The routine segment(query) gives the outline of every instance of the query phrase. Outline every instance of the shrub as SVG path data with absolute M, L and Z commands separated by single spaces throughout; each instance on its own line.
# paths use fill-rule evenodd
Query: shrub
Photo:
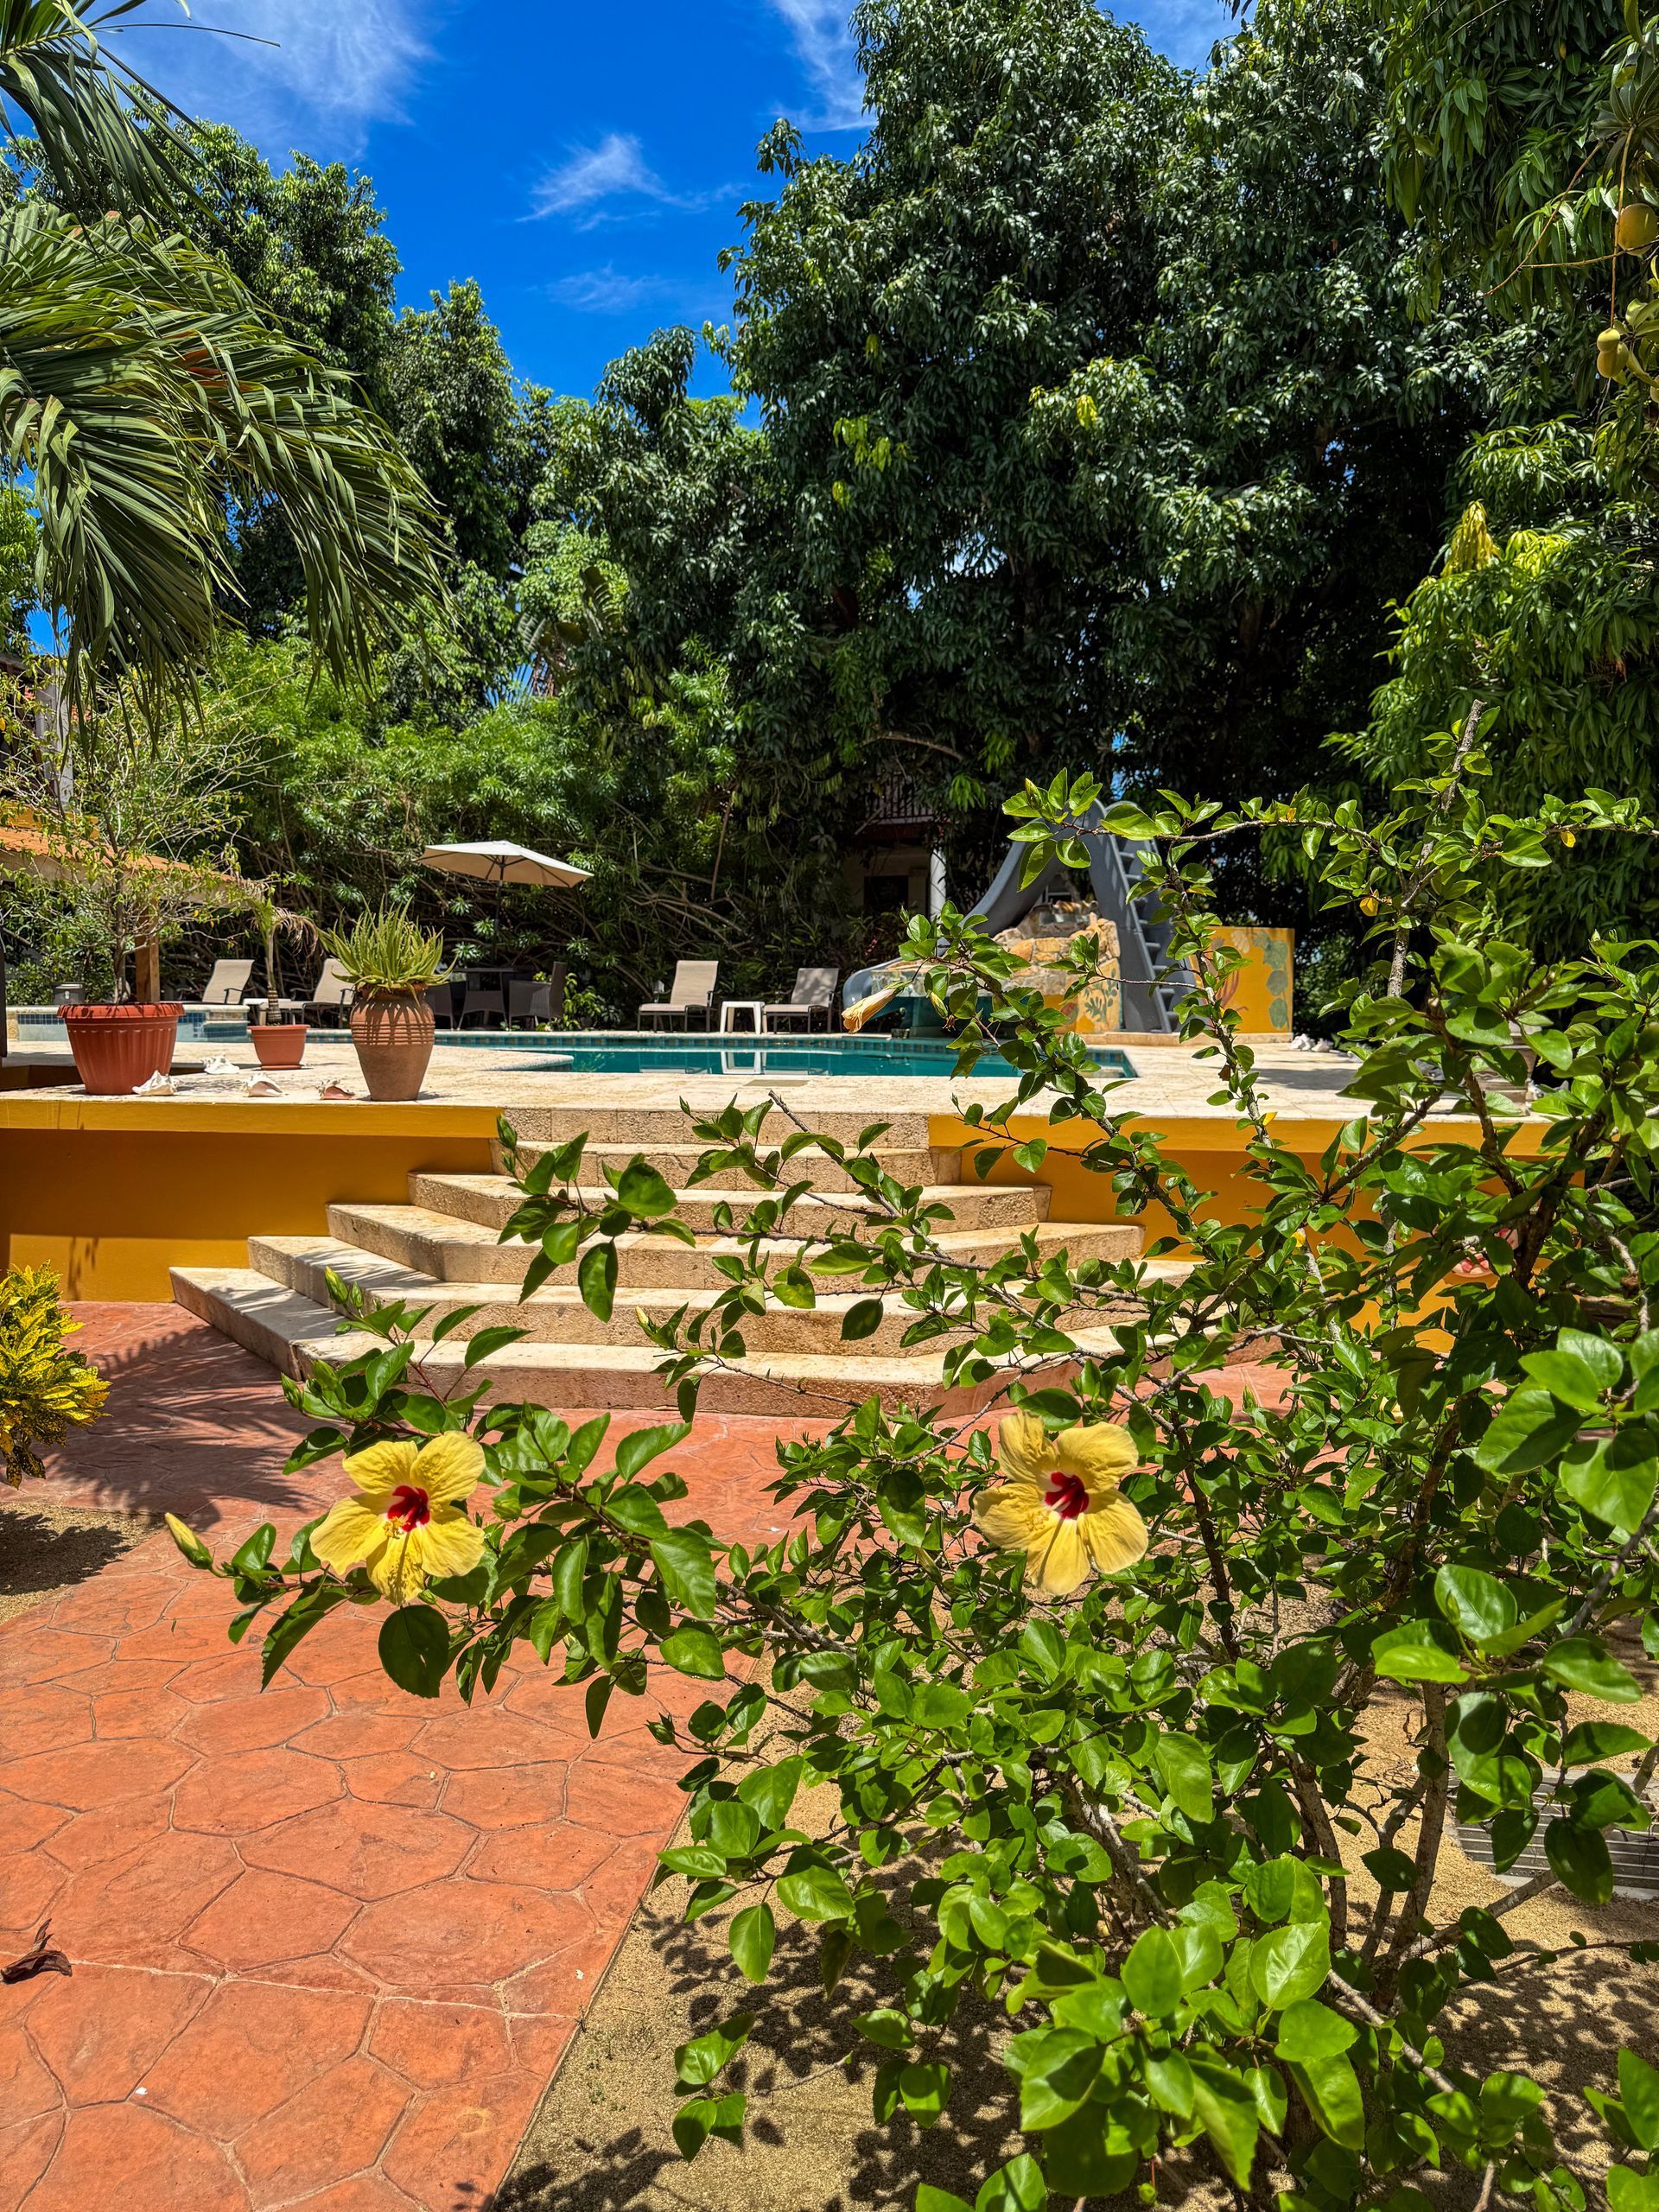
M 1659 946 L 1595 944 L 1579 961 L 1541 967 L 1503 936 L 1506 886 L 1583 836 L 1648 835 L 1630 807 L 1597 798 L 1513 820 L 1488 814 L 1473 721 L 1372 822 L 1353 806 L 1114 809 L 1111 827 L 1156 841 L 1158 890 L 1198 983 L 1183 1022 L 1211 1058 L 1217 1113 L 1239 1130 L 1247 1201 L 1227 1218 L 1033 995 L 1009 991 L 1010 958 L 957 918 L 914 925 L 908 946 L 973 1049 L 981 995 L 1021 1072 L 1011 1099 L 976 1122 L 984 1166 L 1071 1150 L 1135 1214 L 1171 1224 L 1136 1262 L 1070 1261 L 1027 1243 L 988 1267 L 951 1257 L 943 1210 L 883 1173 L 872 1129 L 847 1147 L 765 1107 L 701 1122 L 702 1175 L 739 1166 L 766 1197 L 714 1308 L 654 1331 L 683 1421 L 765 1298 L 810 1306 L 823 1284 L 855 1289 L 842 1333 L 855 1340 L 896 1307 L 955 1382 L 996 1389 L 1016 1416 L 1000 1424 L 859 1406 L 824 1437 L 781 1443 L 777 1490 L 795 1525 L 758 1549 L 670 1518 L 680 1423 L 626 1436 L 602 1465 L 603 1418 L 573 1431 L 537 1408 L 486 1404 L 480 1386 L 435 1402 L 413 1369 L 408 1308 L 363 1314 L 385 1346 L 289 1388 L 317 1421 L 302 1462 L 401 1439 L 400 1482 L 434 1433 L 469 1432 L 486 1490 L 476 1566 L 404 1596 L 383 1624 L 381 1658 L 408 1690 L 486 1695 L 508 1656 L 561 1666 L 597 1726 L 612 1695 L 649 1696 L 658 1666 L 708 1685 L 691 1718 L 652 1724 L 687 1754 L 688 1836 L 664 1860 L 690 1882 L 691 1914 L 725 1913 L 735 1967 L 766 1984 L 780 1904 L 817 1929 L 827 1990 L 860 1950 L 889 1959 L 893 2000 L 844 2024 L 875 2049 L 874 2117 L 933 2123 L 957 2090 L 938 2046 L 965 1998 L 1002 2008 L 1007 2117 L 1027 2145 L 980 2190 L 978 2212 L 1150 2190 L 1154 2171 L 1294 2208 L 1423 2207 L 1418 2179 L 1459 2168 L 1548 2212 L 1586 2202 L 1560 2112 L 1530 2073 L 1484 2070 L 1474 2030 L 1495 2012 L 1519 2045 L 1555 1955 L 1510 1934 L 1513 1908 L 1554 1884 L 1591 1907 L 1611 1894 L 1609 1831 L 1644 1828 L 1655 1750 L 1621 1717 L 1659 1643 L 1655 1601 L 1659 1377 L 1653 1149 L 1659 1138 Z M 1224 998 L 1233 962 L 1213 948 L 1205 855 L 1270 823 L 1302 838 L 1333 901 L 1366 918 L 1377 969 L 1348 988 L 1337 1027 L 1357 1056 L 1351 1117 L 1309 1154 L 1283 1136 Z M 582 1141 L 518 1160 L 524 1195 L 510 1231 L 540 1243 L 528 1285 L 575 1260 L 588 1305 L 609 1313 L 620 1234 L 680 1234 L 671 1194 L 642 1159 L 584 1203 Z M 264 1643 L 268 1673 L 330 1606 L 399 1585 L 381 1552 L 359 1567 L 331 1516 L 325 1574 L 304 1532 L 278 1567 L 268 1529 L 220 1568 L 251 1618 L 281 1606 Z M 1659 2075 L 1629 2051 L 1596 2108 L 1616 2149 L 1616 2212 L 1654 2202 Z M 681 2150 L 743 2126 L 746 2099 L 718 2079 L 751 2030 L 747 2011 L 679 2051 Z M 1541 1836 L 1545 1868 L 1490 1910 L 1443 1913 L 1433 1893 L 1461 1824 L 1484 1831 L 1501 1870 Z M 1087 779 L 1016 801 L 1034 866 L 1077 855 L 1072 829 L 1096 792 Z M 869 1204 L 868 1227 L 817 1229 L 804 1159 L 833 1162 Z M 830 1783 L 841 1815 L 826 1834 L 792 1825 L 797 1792 Z M 1275 1391 L 1221 1387 L 1244 1361 L 1274 1370 Z M 805 1264 L 768 1257 L 761 1235 L 809 1236 Z M 1076 1332 L 1109 1321 L 1116 1349 L 1077 1357 Z M 1014 1108 L 1047 1112 L 1049 1134 L 1014 1143 Z M 917 2212 L 964 2212 L 956 2196 L 924 2184 Z
M 25 1477 L 43 1475 L 41 1447 L 58 1445 L 69 1427 L 92 1422 L 102 1409 L 108 1389 L 81 1354 L 66 1348 L 65 1338 L 79 1330 L 60 1306 L 58 1279 L 50 1268 L 16 1268 L 0 1275 L 0 1478 L 16 1488 Z

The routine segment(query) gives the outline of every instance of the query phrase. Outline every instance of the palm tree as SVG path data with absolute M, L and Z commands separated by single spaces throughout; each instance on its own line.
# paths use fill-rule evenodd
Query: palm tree
M 146 213 L 191 153 L 172 128 L 176 111 L 99 40 L 141 0 L 0 0 L 0 106 L 33 129 L 41 162 L 73 206 L 92 178 L 115 206 L 92 222 L 36 198 L 0 212 L 0 469 L 27 483 L 39 518 L 38 595 L 62 626 L 67 679 L 79 691 L 93 672 L 129 680 L 141 696 L 177 698 L 209 648 L 219 607 L 237 588 L 226 552 L 227 502 L 278 499 L 304 569 L 310 642 L 320 661 L 340 676 L 362 675 L 395 620 L 438 594 L 436 512 L 391 431 L 356 398 L 346 373 L 326 365 L 273 325 L 250 293 L 214 256 L 152 224 Z

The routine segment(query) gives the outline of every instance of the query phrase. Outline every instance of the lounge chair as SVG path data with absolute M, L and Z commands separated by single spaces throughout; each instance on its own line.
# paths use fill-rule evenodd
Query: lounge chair
M 353 986 L 342 974 L 339 959 L 330 957 L 324 962 L 310 996 L 304 1005 L 308 1014 L 332 1014 L 335 1022 L 350 1008 L 353 995 Z
M 641 1005 L 638 1014 L 641 1028 L 678 1016 L 682 1026 L 689 1027 L 691 1014 L 701 1014 L 702 1026 L 707 1028 L 717 982 L 718 963 L 710 961 L 681 961 L 677 964 L 672 986 L 666 1001 Z
M 803 967 L 798 970 L 789 1001 L 763 1007 L 765 1027 L 771 1029 L 800 1020 L 809 1031 L 817 1026 L 817 1017 L 822 1016 L 824 1027 L 828 1028 L 839 973 L 836 968 Z
M 251 981 L 255 963 L 251 958 L 216 960 L 207 982 L 202 990 L 200 1003 L 205 1006 L 229 1006 L 241 1004 Z
M 452 1029 L 455 1027 L 456 1014 L 454 987 L 447 982 L 429 986 L 425 992 L 425 999 L 434 1015 L 435 1026 Z

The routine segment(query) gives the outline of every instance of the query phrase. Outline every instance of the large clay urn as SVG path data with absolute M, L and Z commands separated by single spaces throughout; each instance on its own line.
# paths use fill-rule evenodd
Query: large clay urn
M 370 1097 L 382 1102 L 416 1098 L 433 1050 L 435 1027 L 433 1014 L 423 993 L 358 995 L 350 1018 L 350 1032 Z
M 181 1002 L 156 1002 L 67 1006 L 60 1009 L 80 1081 L 89 1095 L 129 1096 L 153 1075 L 167 1073 L 171 1067 L 182 1007 Z

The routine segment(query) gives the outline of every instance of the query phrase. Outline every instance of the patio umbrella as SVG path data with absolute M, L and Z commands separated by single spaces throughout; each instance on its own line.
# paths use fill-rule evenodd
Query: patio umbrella
M 493 885 L 498 889 L 508 883 L 547 888 L 574 887 L 588 879 L 590 873 L 563 861 L 554 859 L 507 840 L 431 846 L 422 854 L 423 863 L 437 870 L 474 878 Z
M 503 887 L 509 883 L 543 888 L 577 888 L 591 874 L 564 861 L 555 859 L 508 840 L 429 846 L 422 852 L 423 863 L 435 869 L 477 880 L 493 887 L 497 935 L 499 938 Z

